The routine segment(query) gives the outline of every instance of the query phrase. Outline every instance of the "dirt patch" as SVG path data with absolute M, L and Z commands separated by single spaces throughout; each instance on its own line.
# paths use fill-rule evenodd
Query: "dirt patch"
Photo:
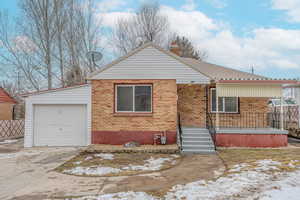
M 218 150 L 219 155 L 223 160 L 228 169 L 232 168 L 236 165 L 243 163 L 249 165 L 248 168 L 253 168 L 257 167 L 256 161 L 259 160 L 266 160 L 264 159 L 271 160 L 280 162 L 284 165 L 278 167 L 280 172 L 281 171 L 294 171 L 296 167 L 289 166 L 289 164 L 292 160 L 294 165 L 300 165 L 300 148 L 291 148 L 287 149 L 228 149 Z
M 146 153 L 119 153 L 109 154 L 87 153 L 81 153 L 80 155 L 76 156 L 62 165 L 55 169 L 58 172 L 65 173 L 69 170 L 73 169 L 77 167 L 89 167 L 91 168 L 99 166 L 100 167 L 107 167 L 115 169 L 123 169 L 117 173 L 109 173 L 101 175 L 89 175 L 85 174 L 82 176 L 99 176 L 103 177 L 120 176 L 129 176 L 150 173 L 150 172 L 159 171 L 165 170 L 175 166 L 181 161 L 181 156 L 174 154 L 168 154 Z M 154 170 L 134 170 L 130 168 L 126 169 L 129 166 L 142 166 L 150 159 L 166 159 L 161 165 L 160 169 Z M 111 159 L 106 159 L 101 157 L 101 155 L 110 155 L 114 157 Z
M 216 178 L 216 171 L 224 171 L 224 166 L 222 162 L 217 155 L 187 155 L 183 156 L 182 160 L 179 165 L 176 165 L 175 167 L 162 171 L 158 173 L 154 173 L 145 175 L 128 177 L 118 182 L 114 182 L 108 181 L 107 185 L 112 184 L 116 185 L 118 187 L 104 188 L 103 193 L 113 193 L 125 191 L 146 192 L 149 194 L 160 197 L 162 197 L 174 186 L 180 184 L 184 184 L 199 180 L 210 180 Z

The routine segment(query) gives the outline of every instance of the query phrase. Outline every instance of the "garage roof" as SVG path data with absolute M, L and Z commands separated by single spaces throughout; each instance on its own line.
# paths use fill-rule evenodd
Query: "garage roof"
M 8 94 L 4 89 L 0 87 L 0 103 L 15 103 L 13 104 L 17 103 L 15 99 Z

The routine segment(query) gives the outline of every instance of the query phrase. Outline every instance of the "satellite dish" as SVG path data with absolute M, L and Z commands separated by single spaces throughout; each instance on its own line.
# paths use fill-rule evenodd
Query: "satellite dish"
M 89 51 L 89 53 L 88 51 L 86 55 L 87 57 L 87 58 L 93 62 L 101 60 L 103 56 L 102 53 L 95 51 Z
M 88 59 L 92 64 L 93 66 L 93 68 L 98 67 L 95 62 L 101 60 L 103 56 L 100 52 L 93 51 L 89 51 L 89 53 L 88 51 L 86 55 Z

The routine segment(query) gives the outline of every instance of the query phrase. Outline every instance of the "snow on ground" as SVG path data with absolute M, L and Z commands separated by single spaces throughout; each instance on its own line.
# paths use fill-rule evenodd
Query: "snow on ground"
M 19 141 L 17 140 L 3 140 L 5 141 L 1 141 L 0 144 L 6 144 L 15 143 Z
M 204 199 L 208 200 L 219 199 L 243 199 L 252 200 L 256 199 L 263 200 L 282 200 L 286 199 L 293 200 L 298 200 L 300 192 L 300 170 L 293 172 L 285 172 L 273 171 L 284 164 L 271 160 L 260 160 L 255 163 L 256 168 L 252 168 L 247 164 L 242 163 L 234 166 L 230 173 L 213 181 L 209 181 L 201 180 L 183 185 L 176 185 L 169 191 L 163 199 L 169 200 L 178 199 L 186 199 L 193 200 Z M 95 196 L 83 197 L 75 200 L 81 200 L 86 199 L 91 200 L 122 199 L 126 200 L 131 199 L 138 199 L 153 200 L 157 198 L 142 192 L 125 192 Z M 296 161 L 292 161 L 286 166 L 293 166 Z
M 2 154 L 1 152 L 0 157 L 0 159 L 4 159 L 15 158 L 21 156 L 32 156 L 37 155 L 43 152 L 43 151 L 19 151 L 21 152 L 11 153 L 4 153 Z
M 103 175 L 113 173 L 117 173 L 121 172 L 121 170 L 116 168 L 108 167 L 81 167 L 80 166 L 67 170 L 62 171 L 69 174 L 78 175 Z
M 150 159 L 146 160 L 144 165 L 130 165 L 126 167 L 121 168 L 124 170 L 143 171 L 150 171 L 159 170 L 162 166 L 164 162 L 168 161 L 172 161 L 172 158 L 156 158 L 151 157 Z
M 284 175 L 286 177 L 281 180 L 273 181 L 270 185 L 266 186 L 269 188 L 265 188 L 265 191 L 259 194 L 258 193 L 257 199 L 262 200 L 282 200 L 286 199 L 291 200 L 299 200 L 300 188 L 300 170 L 295 172 Z
M 118 168 L 107 167 L 99 165 L 95 166 L 85 167 L 78 166 L 73 168 L 64 170 L 63 172 L 68 174 L 79 175 L 100 175 L 98 176 L 114 173 L 118 173 L 120 172 L 129 170 L 134 171 L 155 171 L 161 169 L 162 165 L 166 162 L 170 160 L 172 165 L 176 164 L 175 156 L 171 156 L 173 157 L 165 158 L 155 158 L 151 157 L 150 159 L 146 160 L 145 161 L 144 165 L 129 165 L 124 167 Z M 112 154 L 96 154 L 93 156 L 97 157 L 101 157 L 103 159 L 113 160 L 114 159 Z M 84 159 L 88 160 L 92 159 L 92 156 L 89 156 Z M 82 163 L 79 161 L 73 163 L 77 165 L 81 164 Z
M 97 196 L 89 196 L 78 198 L 73 198 L 73 200 L 117 200 L 121 199 L 128 200 L 155 200 L 155 198 L 150 195 L 147 194 L 143 192 L 119 192 L 121 193 L 108 194 Z
M 104 153 L 100 153 L 98 154 L 94 154 L 95 157 L 100 157 L 102 159 L 109 160 L 113 160 L 114 159 L 114 155 L 112 154 Z

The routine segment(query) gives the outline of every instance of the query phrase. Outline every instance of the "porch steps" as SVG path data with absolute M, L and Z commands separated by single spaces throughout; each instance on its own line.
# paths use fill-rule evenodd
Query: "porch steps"
M 208 130 L 203 128 L 189 127 L 182 127 L 182 152 L 185 153 L 195 153 L 204 154 L 215 153 L 215 147 L 211 137 Z

